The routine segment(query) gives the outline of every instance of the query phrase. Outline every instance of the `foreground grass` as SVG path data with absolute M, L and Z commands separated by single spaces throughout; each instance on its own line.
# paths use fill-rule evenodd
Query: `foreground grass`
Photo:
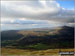
M 42 50 L 38 50 L 26 49 L 18 49 L 6 48 L 2 48 L 1 50 L 1 54 L 4 55 L 59 55 L 59 49 L 52 49 Z M 61 49 L 61 51 L 74 51 L 74 49 Z

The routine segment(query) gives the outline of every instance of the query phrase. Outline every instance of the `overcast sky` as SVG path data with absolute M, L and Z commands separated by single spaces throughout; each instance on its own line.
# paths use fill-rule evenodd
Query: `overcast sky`
M 64 24 L 72 26 L 70 25 L 74 25 L 75 12 L 74 7 L 74 0 L 65 1 L 61 1 L 57 0 L 58 1 L 53 0 L 55 1 L 49 0 L 42 0 L 44 1 L 40 0 L 36 0 L 34 1 L 1 1 L 1 25 L 10 24 L 15 24 L 16 25 L 17 24 L 22 25 L 22 24 L 26 26 L 24 27 L 30 27 L 28 26 L 33 27 L 34 25 L 34 28 L 40 27 L 44 27 L 57 26 L 64 25 Z M 11 27 L 10 25 L 9 27 Z

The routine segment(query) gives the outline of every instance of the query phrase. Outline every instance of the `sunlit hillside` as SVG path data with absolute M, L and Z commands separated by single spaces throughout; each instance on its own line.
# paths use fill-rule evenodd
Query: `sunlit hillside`
M 41 55 L 50 55 L 57 54 L 58 55 L 59 54 L 59 50 L 66 51 L 66 50 L 69 51 L 74 51 L 74 29 L 75 28 L 71 27 L 64 26 L 53 30 L 45 31 L 38 31 L 40 30 L 36 31 L 22 31 L 24 30 L 20 31 L 22 30 L 18 31 L 5 31 L 1 32 L 2 34 L 1 33 L 2 39 L 2 43 L 1 41 L 2 45 L 2 54 L 11 54 L 9 55 L 14 54 L 12 55 L 19 54 L 17 55 L 21 54 L 19 55 L 23 54 L 24 56 L 24 54 L 29 55 L 34 55 L 32 54 Z M 17 53 L 15 52 L 18 51 Z

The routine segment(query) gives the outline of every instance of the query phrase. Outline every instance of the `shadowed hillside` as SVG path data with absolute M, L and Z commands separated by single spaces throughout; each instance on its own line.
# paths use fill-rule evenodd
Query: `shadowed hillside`
M 74 48 L 74 28 L 72 27 L 62 26 L 64 27 L 60 27 L 56 29 L 47 31 L 46 30 L 44 31 L 38 31 L 40 30 L 36 31 L 7 31 L 1 32 L 2 34 L 1 33 L 2 38 L 1 36 L 2 40 L 2 46 L 16 46 L 18 48 L 25 48 L 38 49 L 43 49 L 56 48 Z

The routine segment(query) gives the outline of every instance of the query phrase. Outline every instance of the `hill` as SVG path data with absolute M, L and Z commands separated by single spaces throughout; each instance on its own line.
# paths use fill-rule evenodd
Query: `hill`
M 33 31 L 22 31 L 24 30 L 20 31 L 7 31 L 1 32 L 2 46 L 16 46 L 18 48 L 26 48 L 39 49 L 45 49 L 49 48 L 47 49 L 52 48 L 74 48 L 74 28 L 73 27 L 63 26 L 64 27 L 60 27 L 53 30 L 53 29 L 48 31 L 44 30 L 46 31 L 38 31 L 40 30 L 36 31 L 31 30 Z

